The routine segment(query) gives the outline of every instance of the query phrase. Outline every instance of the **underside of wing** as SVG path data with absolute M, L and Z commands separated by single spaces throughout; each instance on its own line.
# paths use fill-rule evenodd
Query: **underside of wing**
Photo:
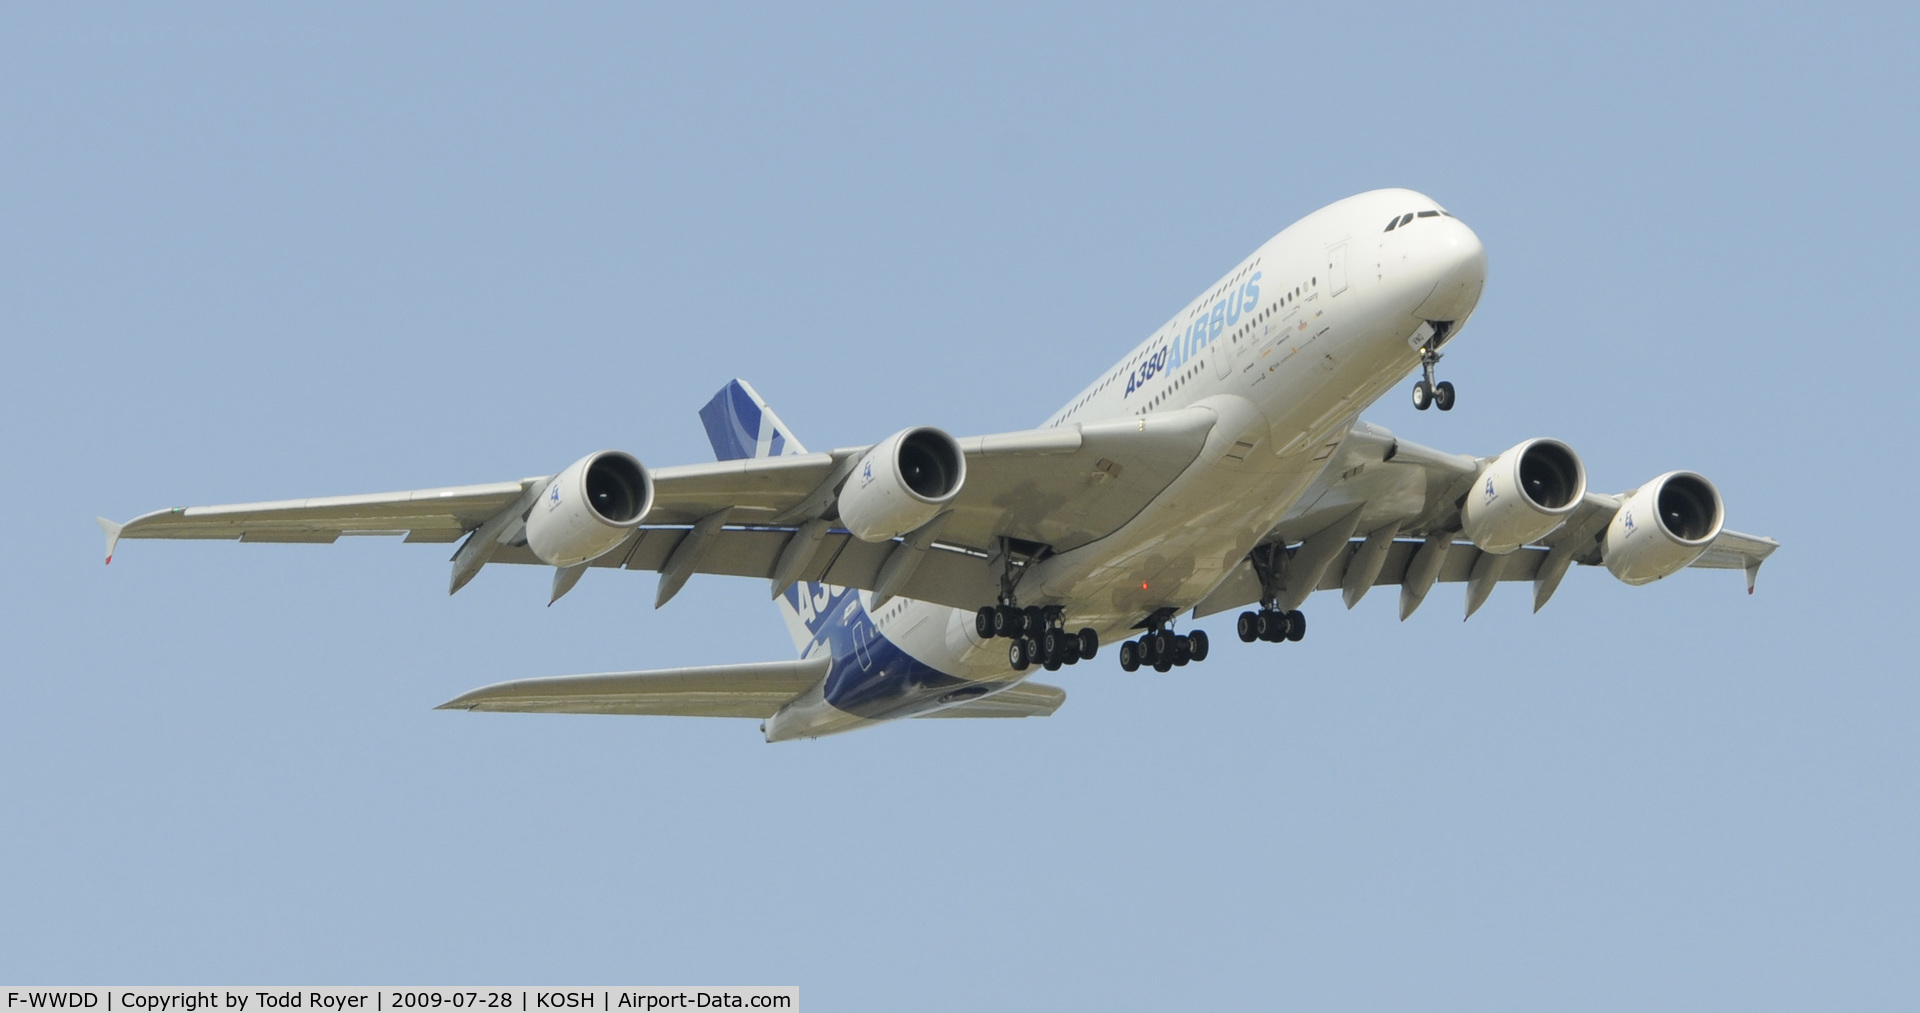
M 438 709 L 509 712 L 769 718 L 783 705 L 820 682 L 829 670 L 829 658 L 808 660 L 669 669 L 651 671 L 536 678 L 504 682 L 476 689 L 440 705 Z
M 1571 565 L 1615 565 L 1606 550 L 1609 527 L 1632 506 L 1629 499 L 1680 473 L 1671 473 L 1631 494 L 1573 493 L 1543 536 L 1514 539 L 1487 552 L 1475 539 L 1466 509 L 1469 499 L 1496 496 L 1490 480 L 1500 459 L 1450 454 L 1402 441 L 1383 429 L 1363 422 L 1356 424 L 1328 459 L 1321 476 L 1228 579 L 1194 609 L 1200 617 L 1270 598 L 1291 609 L 1314 591 L 1340 589 L 1350 608 L 1373 586 L 1400 585 L 1402 618 L 1418 606 L 1433 583 L 1468 583 L 1467 612 L 1471 616 L 1499 582 L 1532 581 L 1535 610 L 1546 603 Z M 1750 591 L 1759 566 L 1779 545 L 1774 539 L 1717 529 L 1718 495 L 1704 479 L 1686 473 L 1711 501 L 1714 535 L 1703 551 L 1692 541 L 1694 559 L 1675 559 L 1671 565 L 1746 570 Z M 1659 577 L 1628 573 L 1620 578 L 1634 584 Z M 1544 441 L 1527 441 L 1514 451 Z M 1569 486 L 1584 488 L 1584 477 Z
M 1049 716 L 1059 708 L 1066 698 L 1065 690 L 1051 685 L 1029 682 L 1022 682 L 1004 690 L 955 706 L 921 715 L 925 718 L 1016 718 Z
M 519 481 L 385 493 L 210 506 L 175 508 L 147 514 L 119 526 L 102 521 L 112 538 L 241 540 L 251 542 L 330 543 L 345 535 L 403 535 L 412 542 L 454 542 L 518 500 L 529 486 L 544 480 L 533 478 Z
M 1184 471 L 1201 451 L 1217 416 L 1207 409 L 1192 408 L 1117 421 L 983 436 L 954 441 L 966 458 L 967 480 L 932 522 L 893 540 L 865 541 L 852 536 L 838 518 L 841 491 L 872 447 L 738 459 L 652 470 L 633 480 L 651 489 L 650 508 L 608 544 L 559 559 L 535 551 L 529 540 L 530 509 L 575 471 L 514 482 L 390 493 L 172 509 L 148 514 L 122 525 L 103 520 L 110 558 L 120 538 L 231 539 L 246 541 L 328 543 L 349 535 L 404 536 L 408 541 L 451 542 L 470 536 L 455 556 L 450 588 L 457 591 L 487 562 L 558 566 L 553 597 L 566 593 L 587 566 L 660 571 L 662 604 L 695 573 L 816 581 L 969 608 L 993 597 L 996 589 L 986 558 L 1007 539 L 1024 543 L 1034 552 L 1063 551 L 1105 536 L 1131 520 Z

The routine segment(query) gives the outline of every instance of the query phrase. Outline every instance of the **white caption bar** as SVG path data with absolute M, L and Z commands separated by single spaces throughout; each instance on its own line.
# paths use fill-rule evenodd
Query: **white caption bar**
M 0 1012 L 53 1011 L 60 1013 L 278 1013 L 289 1009 L 310 1013 L 469 1013 L 539 1013 L 545 1011 L 640 1013 L 657 1010 L 731 1009 L 798 1010 L 798 986 L 645 986 L 576 988 L 476 987 L 339 987 L 239 986 L 74 988 L 3 986 L 5 1003 Z

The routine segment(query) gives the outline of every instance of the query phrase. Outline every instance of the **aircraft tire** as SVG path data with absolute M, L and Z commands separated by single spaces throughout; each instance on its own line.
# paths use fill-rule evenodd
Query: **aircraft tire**
M 1412 403 L 1417 410 L 1424 411 L 1428 409 L 1432 403 L 1434 395 L 1433 389 L 1424 379 L 1416 382 L 1412 392 Z
M 1026 649 L 1026 641 L 1016 638 L 1010 642 L 1009 651 L 1009 665 L 1015 671 L 1025 671 L 1029 666 L 1031 660 Z
M 1455 399 L 1455 392 L 1454 385 L 1449 381 L 1441 381 L 1434 388 L 1434 404 L 1441 411 L 1449 411 L 1454 407 Z
M 1298 610 L 1287 612 L 1286 639 L 1293 642 L 1297 642 L 1303 639 L 1306 629 L 1306 618 L 1303 613 Z
M 1238 618 L 1236 624 L 1236 632 L 1240 640 L 1244 643 L 1251 643 L 1261 638 L 1257 613 L 1250 611 L 1244 611 Z
M 1132 641 L 1125 641 L 1119 647 L 1119 659 L 1122 670 L 1129 673 L 1137 671 L 1140 666 L 1139 646 Z
M 1182 667 L 1186 665 L 1192 660 L 1191 653 L 1191 644 L 1189 638 L 1185 636 L 1178 636 L 1175 640 L 1175 645 L 1172 654 L 1173 664 L 1177 667 Z
M 1197 630 L 1189 635 L 1191 660 L 1195 662 L 1200 662 L 1205 660 L 1209 652 L 1209 638 L 1203 630 Z
M 1024 617 L 1018 608 L 1008 605 L 1001 605 L 994 610 L 994 635 L 998 637 L 1017 637 L 1021 631 L 1024 624 Z
M 990 606 L 980 608 L 976 613 L 976 634 L 982 639 L 993 639 L 996 635 L 996 610 Z

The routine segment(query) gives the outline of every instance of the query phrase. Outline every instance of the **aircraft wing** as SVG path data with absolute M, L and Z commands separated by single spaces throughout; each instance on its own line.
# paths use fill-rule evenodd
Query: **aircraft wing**
M 1261 541 L 1266 564 L 1277 574 L 1282 606 L 1293 609 L 1315 590 L 1341 590 L 1349 609 L 1373 586 L 1400 585 L 1402 619 L 1411 614 L 1434 583 L 1467 583 L 1467 615 L 1478 609 L 1499 582 L 1531 581 L 1536 611 L 1547 602 L 1572 564 L 1601 565 L 1604 534 L 1626 497 L 1589 491 L 1554 532 L 1505 556 L 1482 552 L 1462 536 L 1461 505 L 1488 459 L 1451 454 L 1399 440 L 1388 431 L 1363 422 L 1353 428 L 1298 505 Z M 1760 565 L 1780 544 L 1770 538 L 1723 529 L 1691 567 L 1745 570 L 1751 592 Z M 1258 602 L 1263 585 L 1252 556 L 1193 611 L 1200 617 Z M 1434 547 L 1423 562 L 1419 557 L 1429 543 Z
M 651 671 L 535 678 L 503 682 L 476 689 L 440 705 L 437 709 L 510 712 L 769 718 L 786 703 L 823 680 L 832 662 L 825 655 L 811 660 L 680 668 Z
M 661 604 L 695 572 L 773 579 L 795 538 L 815 541 L 790 578 L 854 587 L 971 609 L 994 598 L 998 585 L 985 559 L 1000 537 L 1022 539 L 1063 551 L 1108 535 L 1137 514 L 1199 455 L 1216 417 L 1203 407 L 1150 416 L 960 439 L 969 477 L 932 532 L 871 544 L 833 525 L 837 493 L 869 447 L 653 469 L 654 509 L 626 540 L 586 565 L 662 572 Z M 118 524 L 102 519 L 109 562 L 120 538 L 233 539 L 250 542 L 330 543 L 343 536 L 402 535 L 407 542 L 448 542 L 469 538 L 455 558 L 454 591 L 487 562 L 543 565 L 526 543 L 522 522 L 548 477 L 509 482 L 363 495 L 168 509 Z M 555 598 L 578 580 L 578 567 L 556 578 Z

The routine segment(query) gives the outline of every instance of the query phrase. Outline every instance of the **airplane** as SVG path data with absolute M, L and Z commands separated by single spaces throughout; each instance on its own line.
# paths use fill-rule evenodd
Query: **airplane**
M 1407 189 L 1377 189 L 1314 211 L 1260 246 L 1035 428 L 959 439 L 932 425 L 909 426 L 873 445 L 810 453 L 747 381 L 730 381 L 698 411 L 718 461 L 651 469 L 621 450 L 591 453 L 549 477 L 393 493 L 161 510 L 118 525 L 103 518 L 108 562 L 123 537 L 326 543 L 348 535 L 402 535 L 406 541 L 453 543 L 451 594 L 491 562 L 553 566 L 549 606 L 594 568 L 658 571 L 657 609 L 698 573 L 764 578 L 800 655 L 794 660 L 516 680 L 478 688 L 440 706 L 471 711 L 713 716 L 758 719 L 766 742 L 820 737 L 903 718 L 1004 718 L 1052 715 L 1066 693 L 1026 676 L 1092 660 L 1115 639 L 1121 669 L 1166 672 L 1210 657 L 1206 631 L 1177 632 L 1178 621 L 1240 610 L 1233 629 L 1243 643 L 1300 641 L 1307 628 L 1301 606 L 1315 590 L 1337 591 L 1350 609 L 1374 586 L 1398 585 L 1401 619 L 1414 613 L 1435 583 L 1464 582 L 1469 618 L 1500 582 L 1531 581 L 1535 612 L 1549 600 L 1572 565 L 1602 566 L 1625 584 L 1642 585 L 1690 568 L 1744 569 L 1749 586 L 1778 541 L 1725 529 L 1722 496 L 1704 475 L 1679 469 L 1617 495 L 1590 491 L 1582 458 L 1561 440 L 1533 437 L 1488 458 L 1453 454 L 1401 440 L 1358 414 L 1415 370 L 1414 406 L 1450 411 L 1457 393 L 1435 368 L 1479 303 L 1487 256 L 1475 232 L 1431 198 Z

